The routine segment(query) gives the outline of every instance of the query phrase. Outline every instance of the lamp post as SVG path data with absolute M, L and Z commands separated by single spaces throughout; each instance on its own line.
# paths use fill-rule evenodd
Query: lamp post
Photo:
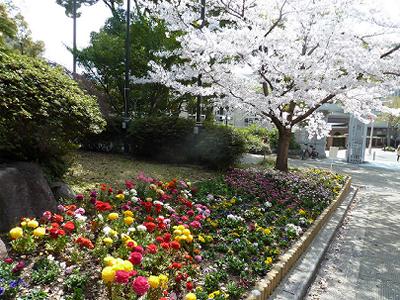
M 374 124 L 375 118 L 371 116 L 371 117 L 368 118 L 371 120 L 370 139 L 369 140 L 368 154 L 371 155 L 372 149 L 373 138 Z
M 130 0 L 127 0 L 126 24 L 126 34 L 125 57 L 125 70 L 124 93 L 124 113 L 122 125 L 122 128 L 126 130 L 127 128 L 127 124 L 129 120 L 128 104 L 129 96 L 130 88 L 129 90 L 130 68 L 130 58 L 131 50 L 130 27 Z M 125 138 L 124 148 L 124 152 L 128 153 L 128 145 Z
M 76 74 L 76 39 L 77 15 L 77 0 L 73 0 L 73 74 L 74 78 Z
M 197 96 L 196 109 L 196 123 L 195 132 L 196 134 L 199 132 L 199 128 L 202 126 L 201 121 L 201 104 L 203 99 L 204 98 L 200 95 Z M 201 0 L 201 20 L 200 29 L 202 29 L 205 25 L 205 10 L 206 0 Z M 202 74 L 199 74 L 197 79 L 197 83 L 200 88 L 202 85 Z

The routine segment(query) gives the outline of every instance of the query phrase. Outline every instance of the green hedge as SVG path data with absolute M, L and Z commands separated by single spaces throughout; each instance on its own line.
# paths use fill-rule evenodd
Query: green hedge
M 194 122 L 183 118 L 161 117 L 147 117 L 134 120 L 131 123 L 128 130 L 128 139 L 132 155 L 165 162 L 192 163 L 197 163 L 215 169 L 224 169 L 232 166 L 237 159 L 246 151 L 245 146 L 245 141 L 242 135 L 230 127 L 209 125 L 201 129 L 198 135 L 194 135 Z
M 61 157 L 74 147 L 79 138 L 93 132 L 100 132 L 105 124 L 95 99 L 86 95 L 70 77 L 65 74 L 61 68 L 55 68 L 41 60 L 15 54 L 0 53 L 0 156 L 15 160 L 30 160 L 48 164 L 56 169 L 55 173 L 62 172 Z
M 270 154 L 271 150 L 268 139 L 268 129 L 252 124 L 251 126 L 235 129 L 241 134 L 242 134 L 245 141 L 246 152 L 256 154 Z
M 158 117 L 153 117 L 139 118 L 132 121 L 128 130 L 128 138 L 132 154 L 142 157 L 164 161 L 182 162 L 186 161 L 186 155 L 193 132 L 194 125 L 194 121 L 186 119 L 163 116 Z

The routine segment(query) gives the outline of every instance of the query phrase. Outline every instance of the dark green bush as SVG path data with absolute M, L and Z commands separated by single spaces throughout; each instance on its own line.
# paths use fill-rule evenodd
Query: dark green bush
M 122 118 L 113 118 L 107 120 L 107 124 L 105 128 L 101 133 L 95 134 L 95 133 L 87 135 L 81 142 L 82 150 L 105 152 L 110 153 L 123 153 L 124 139 L 126 134 L 122 126 Z
M 15 160 L 28 160 L 46 163 L 53 161 L 50 165 L 56 165 L 60 163 L 61 157 L 74 147 L 77 141 L 88 133 L 101 131 L 105 124 L 95 99 L 86 95 L 71 78 L 66 75 L 62 69 L 53 67 L 41 60 L 15 54 L 0 53 L 0 156 Z
M 265 128 L 253 124 L 253 125 L 247 127 L 235 129 L 241 134 L 242 134 L 245 141 L 246 152 L 256 154 L 270 154 L 271 151 L 268 140 L 268 130 Z
M 217 126 L 214 125 L 206 127 L 200 131 L 199 135 L 195 136 L 193 145 L 194 145 L 192 156 L 194 161 L 198 160 L 200 163 L 212 168 L 219 169 L 225 169 L 233 165 L 238 158 L 244 153 L 246 152 L 245 140 L 241 134 L 231 127 L 225 126 Z
M 129 126 L 128 132 L 131 149 L 132 154 L 141 157 L 163 161 L 184 162 L 186 159 L 187 148 L 191 146 L 190 144 L 191 136 L 193 133 L 194 121 L 186 119 L 166 116 L 162 116 L 158 117 L 152 117 L 140 118 L 133 120 Z
M 165 117 L 150 117 L 137 119 L 132 121 L 129 127 L 128 132 L 130 148 L 133 155 L 165 162 L 192 163 L 198 163 L 216 169 L 223 169 L 230 166 L 246 151 L 245 146 L 245 141 L 242 135 L 233 128 L 230 127 L 209 125 L 202 129 L 198 135 L 193 135 L 194 127 L 194 121 L 180 118 Z

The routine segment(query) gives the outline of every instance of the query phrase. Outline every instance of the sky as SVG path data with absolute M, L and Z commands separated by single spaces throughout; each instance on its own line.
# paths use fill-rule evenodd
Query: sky
M 56 4 L 56 0 L 12 0 L 13 4 L 19 8 L 29 25 L 34 39 L 44 41 L 45 45 L 45 57 L 50 60 L 58 63 L 72 70 L 72 56 L 65 46 L 72 47 L 72 42 L 73 26 L 72 19 L 66 16 L 64 8 Z M 88 45 L 91 31 L 98 31 L 107 18 L 111 16 L 110 10 L 101 2 L 91 7 L 83 6 L 81 10 L 82 15 L 77 21 L 77 47 L 80 49 Z
M 66 16 L 62 7 L 56 4 L 56 0 L 13 0 L 12 2 L 19 8 L 29 25 L 34 39 L 44 41 L 46 49 L 44 56 L 48 59 L 64 66 L 71 70 L 72 68 L 72 56 L 65 46 L 72 46 L 72 19 Z M 77 22 L 77 47 L 80 49 L 88 45 L 91 31 L 98 31 L 106 19 L 112 15 L 109 10 L 100 0 L 99 3 L 90 7 L 83 7 L 81 11 L 82 15 Z M 400 14 L 400 0 L 373 0 L 373 1 L 386 10 L 389 14 L 399 16 Z

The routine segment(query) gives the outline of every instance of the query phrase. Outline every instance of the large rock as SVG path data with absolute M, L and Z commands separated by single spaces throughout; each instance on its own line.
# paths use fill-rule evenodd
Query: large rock
M 65 183 L 63 182 L 55 182 L 51 184 L 51 189 L 56 200 L 69 199 L 75 199 L 75 195 L 71 188 Z
M 7 231 L 18 223 L 21 217 L 39 217 L 45 210 L 55 210 L 57 205 L 54 197 L 41 169 L 37 164 L 25 162 L 18 162 L 14 163 L 0 164 L 0 232 Z
M 0 238 L 0 260 L 1 260 L 7 257 L 8 255 L 8 253 L 5 245 L 3 241 Z

